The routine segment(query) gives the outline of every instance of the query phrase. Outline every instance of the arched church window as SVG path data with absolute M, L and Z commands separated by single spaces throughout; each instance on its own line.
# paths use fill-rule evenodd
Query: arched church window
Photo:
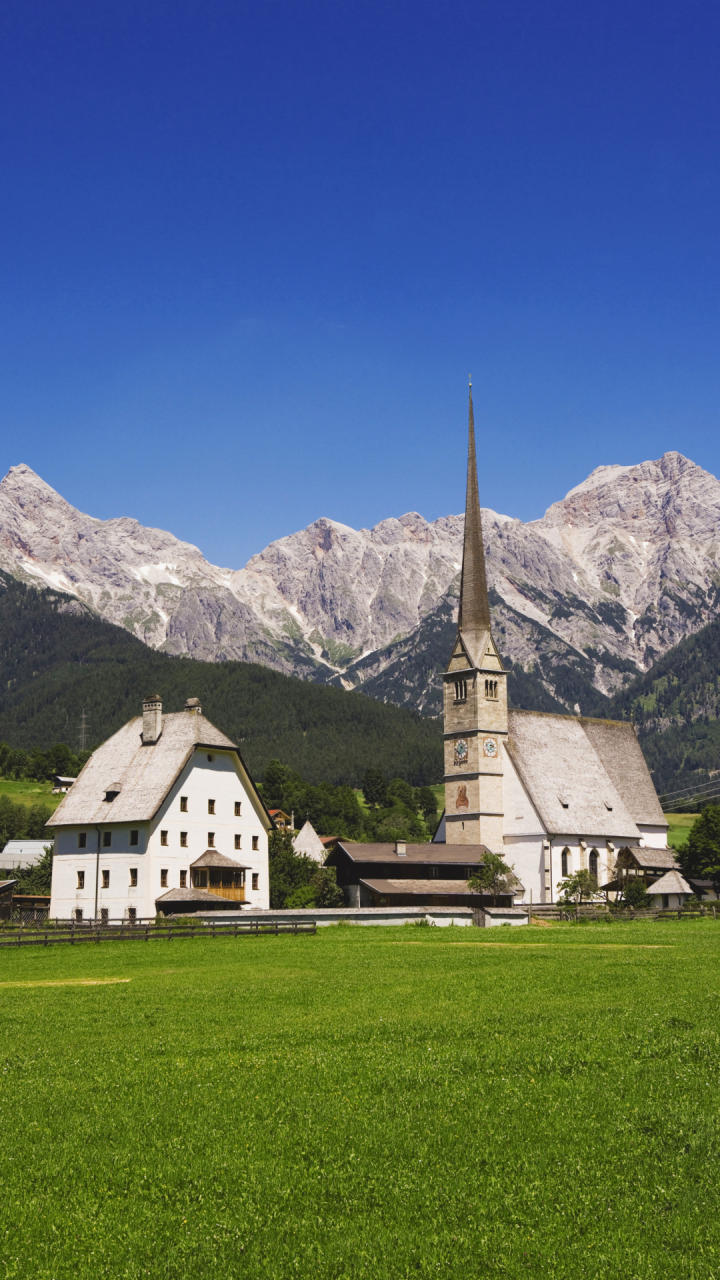
M 590 874 L 597 879 L 598 873 L 598 850 L 594 848 L 590 851 L 588 863 Z
M 467 701 L 467 679 L 459 679 L 454 682 L 455 692 L 455 701 Z
M 561 857 L 561 874 L 563 878 L 567 878 L 569 875 L 569 868 L 570 850 L 566 847 L 562 850 Z

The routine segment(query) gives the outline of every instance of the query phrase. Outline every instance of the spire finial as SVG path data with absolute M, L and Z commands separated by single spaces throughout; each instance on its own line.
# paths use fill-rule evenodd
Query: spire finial
M 490 614 L 487 587 L 478 486 L 474 426 L 474 415 L 472 395 L 472 382 L 470 378 L 469 383 L 468 418 L 468 460 L 463 555 L 458 626 L 461 630 L 470 633 L 490 629 Z

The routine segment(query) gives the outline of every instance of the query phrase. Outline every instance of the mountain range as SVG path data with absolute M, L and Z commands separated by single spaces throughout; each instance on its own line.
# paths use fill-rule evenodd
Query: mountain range
M 251 661 L 312 681 L 356 689 L 433 714 L 439 710 L 439 679 L 452 640 L 460 566 L 462 517 L 454 514 L 429 522 L 416 513 L 386 519 L 370 530 L 357 530 L 324 518 L 266 547 L 239 570 L 212 566 L 195 546 L 126 517 L 102 521 L 75 509 L 28 467 L 19 464 L 0 481 L 0 570 L 20 581 L 73 596 L 101 618 L 124 628 L 153 649 L 212 662 Z M 538 519 L 528 523 L 484 509 L 483 524 L 496 639 L 513 673 L 516 704 L 592 711 L 715 617 L 720 591 L 720 481 L 677 452 L 633 466 L 601 466 Z

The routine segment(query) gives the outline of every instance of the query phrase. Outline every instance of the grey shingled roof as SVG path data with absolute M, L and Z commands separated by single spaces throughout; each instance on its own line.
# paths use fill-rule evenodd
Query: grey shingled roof
M 43 856 L 47 847 L 52 845 L 52 838 L 48 837 L 43 840 L 15 839 L 9 840 L 0 854 L 0 864 L 3 868 L 26 869 L 35 865 Z
M 623 798 L 636 823 L 665 825 L 666 821 L 646 762 L 638 741 L 634 727 L 630 722 L 587 718 L 581 717 L 580 722 L 616 789 Z
M 207 849 L 203 854 L 190 864 L 191 868 L 229 868 L 235 870 L 249 870 L 248 866 L 237 862 L 215 849 Z
M 121 822 L 146 821 L 152 818 L 196 747 L 238 750 L 234 744 L 201 714 L 185 711 L 163 714 L 161 735 L 155 743 L 144 745 L 142 741 L 142 716 L 135 717 L 96 750 L 86 764 L 71 789 L 61 802 L 47 825 L 53 828 L 68 825 L 103 825 Z M 105 793 L 114 783 L 120 786 L 119 795 L 111 802 L 104 800 Z
M 675 851 L 671 848 L 659 849 L 648 847 L 634 847 L 629 850 L 638 867 L 644 870 L 675 869 L 678 865 Z
M 416 879 L 376 879 L 361 879 L 359 883 L 378 893 L 388 896 L 406 895 L 439 896 L 480 896 L 477 890 L 470 889 L 466 881 L 460 880 Z
M 205 905 L 210 904 L 225 903 L 228 908 L 237 908 L 238 904 L 230 899 L 225 899 L 220 896 L 198 888 L 188 887 L 190 888 L 174 888 L 155 899 L 155 903 L 194 902 Z
M 694 890 L 677 869 L 671 869 L 656 881 L 646 887 L 649 895 L 662 894 L 685 894 L 692 895 Z
M 625 722 L 605 721 L 528 711 L 510 710 L 508 751 L 549 835 L 568 835 L 575 833 L 634 841 L 639 838 L 638 822 L 662 823 L 664 819 L 656 798 L 653 806 L 650 793 L 654 791 L 641 750 L 632 726 Z
M 488 851 L 486 847 L 478 844 L 456 845 L 425 843 L 406 843 L 406 854 L 396 854 L 394 844 L 338 842 L 337 848 L 344 851 L 355 863 L 376 862 L 382 863 L 395 862 L 402 865 L 414 864 L 479 865 Z

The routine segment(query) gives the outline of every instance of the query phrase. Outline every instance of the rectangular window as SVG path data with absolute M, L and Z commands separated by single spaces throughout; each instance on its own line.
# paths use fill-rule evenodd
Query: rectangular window
M 259 873 L 252 873 L 252 889 L 256 891 L 259 887 Z
M 234 801 L 234 812 L 235 816 L 241 816 L 241 801 Z
M 110 872 L 107 868 L 101 872 L 102 881 L 100 886 L 104 889 L 109 888 L 110 884 Z
M 208 832 L 207 837 L 207 842 L 208 848 L 215 848 L 215 832 Z
M 214 815 L 215 813 L 215 799 L 208 799 L 208 813 Z
M 160 870 L 160 881 L 161 887 L 166 888 L 168 884 L 168 869 L 165 868 Z
M 129 881 L 130 887 L 137 887 L 138 881 L 138 872 L 137 868 L 129 868 Z
M 109 921 L 109 908 L 101 908 L 100 917 L 102 924 L 107 925 Z
M 234 839 L 234 847 L 236 850 L 240 850 L 242 846 L 241 843 L 241 834 L 235 834 Z
M 103 847 L 107 848 L 111 847 L 112 837 L 112 831 L 104 831 L 103 834 Z
M 79 889 L 84 889 L 85 885 L 85 870 L 77 870 L 77 886 L 75 886 Z
M 180 846 L 184 848 L 187 847 L 187 837 L 188 833 L 185 831 L 180 831 Z
M 256 851 L 259 849 L 259 838 L 256 836 L 252 836 L 252 849 Z
M 188 796 L 180 796 L 180 812 L 188 812 Z
M 137 914 L 137 909 L 134 907 L 128 907 L 128 920 L 131 922 L 135 922 Z
M 187 870 L 184 869 L 180 871 L 180 888 L 187 888 Z
M 134 847 L 138 846 L 139 840 L 139 830 L 130 830 L 130 846 Z
M 75 908 L 74 915 L 75 921 L 80 922 L 83 920 L 83 910 L 80 908 Z
M 78 832 L 78 848 L 82 849 L 86 848 L 87 842 L 87 832 Z
M 160 835 L 160 842 L 161 846 L 167 846 L 168 842 L 168 830 L 161 830 Z

